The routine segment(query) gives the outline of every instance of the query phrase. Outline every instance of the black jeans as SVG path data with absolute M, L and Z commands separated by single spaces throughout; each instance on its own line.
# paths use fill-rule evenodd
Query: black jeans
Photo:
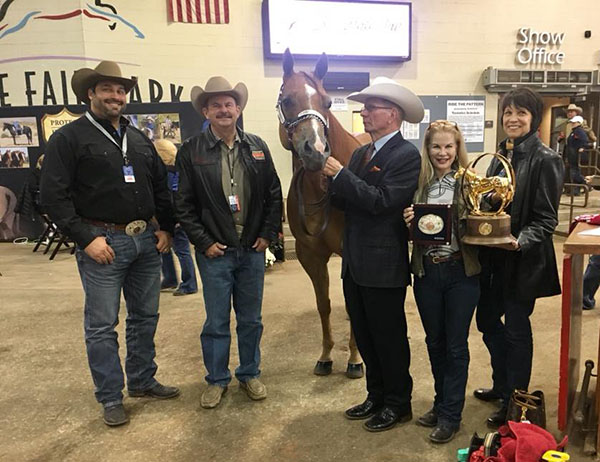
M 410 360 L 410 352 L 407 334 L 407 326 L 404 308 L 406 288 L 376 288 L 361 286 L 355 283 L 349 271 L 343 280 L 344 293 L 348 312 L 358 348 L 366 366 L 367 397 L 376 403 L 388 406 L 400 414 L 405 414 L 411 411 L 412 379 L 409 372 Z
M 527 390 L 531 376 L 533 352 L 533 341 L 531 324 L 529 318 L 534 309 L 535 299 L 527 300 L 517 300 L 514 295 L 514 291 L 510 291 L 504 287 L 505 274 L 504 261 L 496 260 L 492 265 L 484 267 L 481 274 L 481 294 L 476 314 L 477 326 L 490 353 L 492 369 L 493 389 L 502 394 L 505 406 L 513 390 L 518 389 Z
M 479 276 L 466 277 L 462 259 L 435 264 L 424 261 L 425 276 L 421 278 L 415 277 L 414 294 L 426 336 L 426 342 L 435 383 L 434 409 L 440 420 L 457 427 L 460 422 L 465 400 L 465 392 L 468 375 L 469 360 L 468 335 L 475 307 L 479 298 Z

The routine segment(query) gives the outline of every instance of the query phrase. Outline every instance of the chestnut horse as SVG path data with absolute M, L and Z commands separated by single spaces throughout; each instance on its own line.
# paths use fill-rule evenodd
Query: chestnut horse
M 335 253 L 341 256 L 344 219 L 342 212 L 329 206 L 328 180 L 322 172 L 326 159 L 331 155 L 344 165 L 348 164 L 354 150 L 363 143 L 346 131 L 330 112 L 331 100 L 323 88 L 322 80 L 326 73 L 328 65 L 326 54 L 321 55 L 312 73 L 295 72 L 293 58 L 288 48 L 283 57 L 283 80 L 277 104 L 277 109 L 280 121 L 279 133 L 282 146 L 293 153 L 293 175 L 287 199 L 287 215 L 291 231 L 294 236 L 297 257 L 313 284 L 322 327 L 322 352 L 313 371 L 318 375 L 329 375 L 332 370 L 331 352 L 334 345 L 330 321 L 329 276 L 327 264 L 331 255 Z M 351 330 L 349 345 L 350 353 L 346 373 L 349 378 L 360 378 L 364 375 L 362 362 Z

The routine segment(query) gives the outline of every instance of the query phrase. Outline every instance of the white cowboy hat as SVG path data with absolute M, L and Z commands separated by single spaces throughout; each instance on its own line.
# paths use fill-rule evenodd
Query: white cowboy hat
M 92 87 L 99 82 L 105 80 L 117 82 L 123 85 L 127 94 L 137 83 L 137 78 L 123 78 L 119 65 L 111 61 L 102 61 L 94 69 L 84 68 L 77 70 L 73 75 L 71 81 L 71 86 L 76 96 L 82 101 L 89 105 L 88 89 Z
M 584 120 L 580 115 L 577 115 L 573 117 L 568 121 L 571 123 L 578 123 L 582 124 Z
M 384 99 L 401 107 L 404 113 L 404 120 L 411 123 L 420 123 L 424 116 L 424 107 L 422 101 L 410 90 L 391 79 L 384 77 L 378 77 L 373 80 L 372 84 L 361 91 L 352 93 L 346 99 L 365 103 L 367 99 L 376 97 Z
M 219 76 L 214 76 L 209 79 L 204 89 L 198 86 L 194 86 L 191 90 L 190 98 L 193 105 L 197 112 L 202 114 L 202 110 L 210 96 L 218 95 L 222 94 L 232 96 L 243 111 L 248 99 L 248 90 L 245 84 L 241 82 L 237 83 L 235 87 L 232 87 L 230 83 L 223 77 Z
M 583 109 L 575 104 L 571 103 L 567 108 L 567 111 L 571 111 L 572 110 L 577 112 L 577 114 L 582 114 L 583 110 Z

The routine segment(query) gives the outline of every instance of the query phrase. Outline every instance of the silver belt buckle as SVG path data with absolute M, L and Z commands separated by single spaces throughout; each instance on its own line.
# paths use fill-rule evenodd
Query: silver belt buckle
M 125 228 L 125 233 L 129 236 L 136 236 L 143 233 L 146 229 L 147 225 L 146 221 L 142 220 L 136 220 L 127 224 Z

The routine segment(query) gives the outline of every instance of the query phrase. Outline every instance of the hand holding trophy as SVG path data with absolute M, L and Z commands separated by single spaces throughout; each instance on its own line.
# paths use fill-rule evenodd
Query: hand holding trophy
M 515 187 L 515 175 L 511 164 L 503 155 L 491 153 L 485 153 L 480 155 L 469 164 L 467 168 L 460 168 L 455 177 L 460 181 L 460 190 L 469 211 L 469 215 L 467 219 L 467 232 L 462 241 L 467 244 L 489 246 L 503 246 L 515 242 L 515 237 L 511 235 L 511 223 L 510 216 L 503 211 L 513 199 Z M 503 166 L 506 176 L 481 177 L 475 173 L 474 168 L 479 161 L 485 156 L 494 156 Z M 485 211 L 481 209 L 481 204 L 484 198 L 494 206 L 495 211 Z M 496 208 L 497 202 L 501 203 Z

